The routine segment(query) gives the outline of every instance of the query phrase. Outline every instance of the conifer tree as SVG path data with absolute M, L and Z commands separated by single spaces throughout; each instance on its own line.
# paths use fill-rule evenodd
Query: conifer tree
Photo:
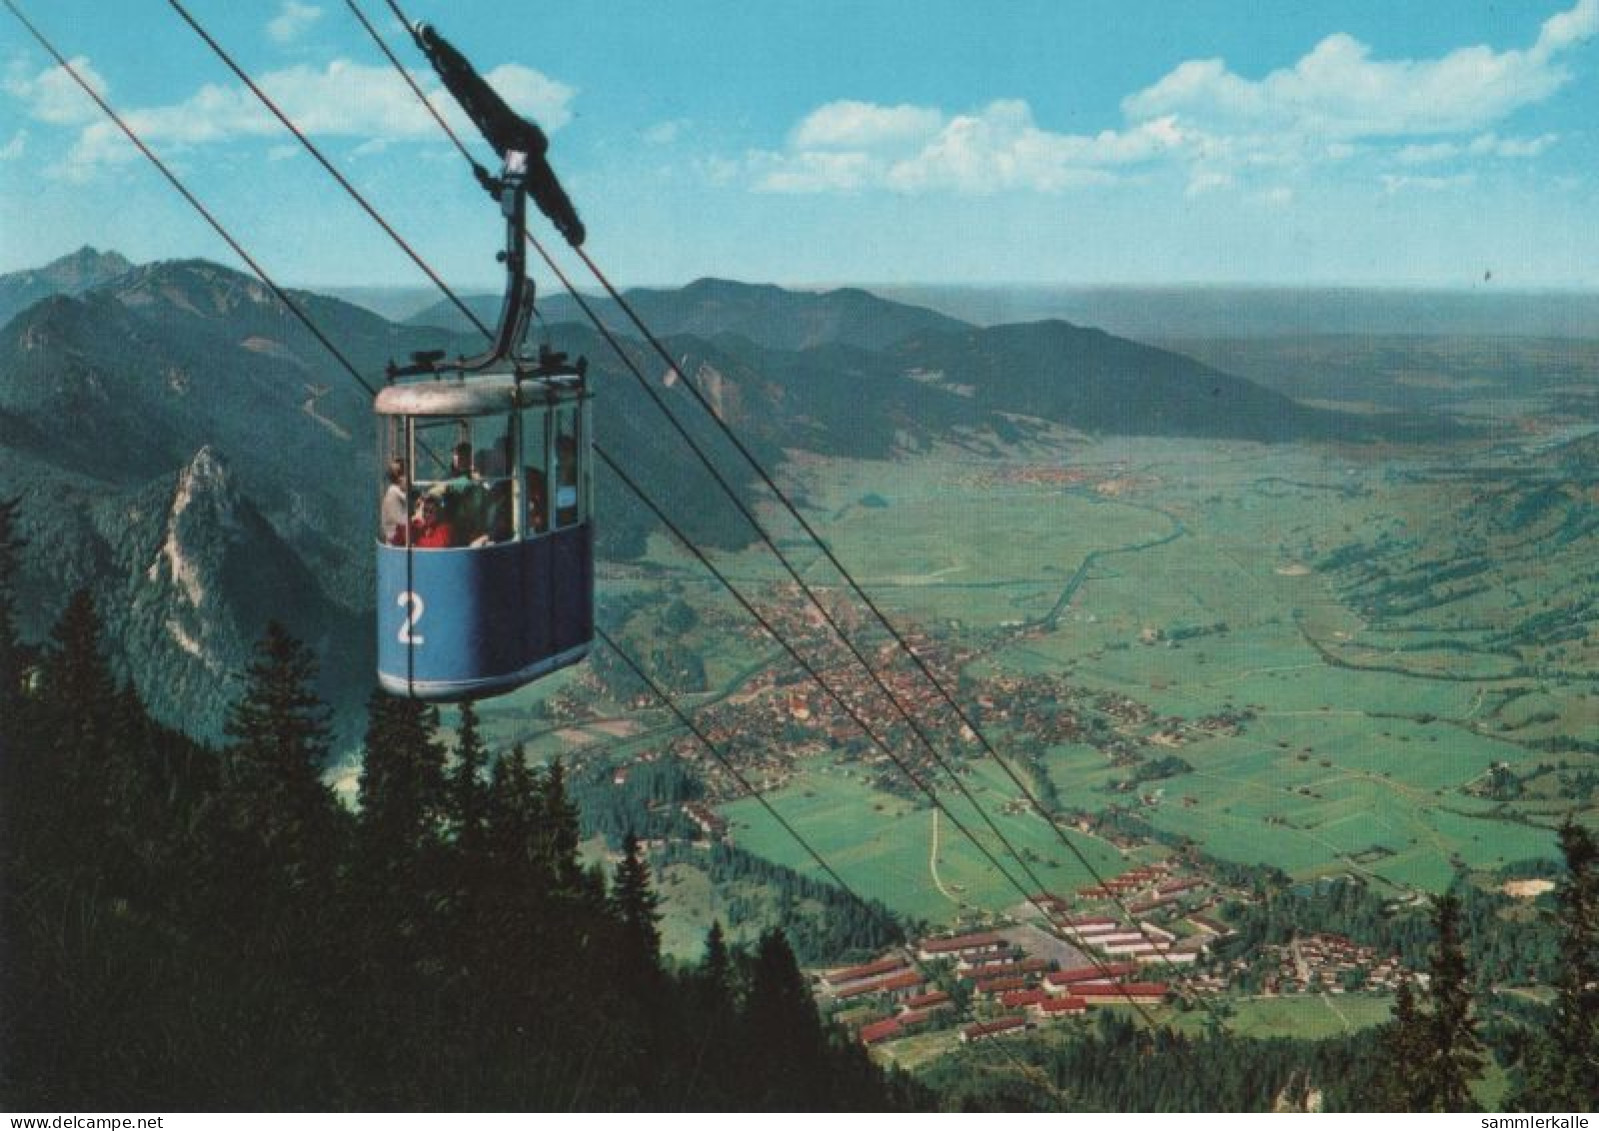
M 20 550 L 25 544 L 16 532 L 16 515 L 20 499 L 0 500 L 0 751 L 7 750 L 9 742 L 19 740 L 16 725 L 19 719 L 22 700 L 23 657 L 21 644 L 17 634 L 15 615 L 16 588 L 20 565 Z
M 459 855 L 469 859 L 477 857 L 482 851 L 487 830 L 488 812 L 488 785 L 484 777 L 488 753 L 479 732 L 477 713 L 469 700 L 460 705 L 454 765 L 449 771 L 448 792 L 450 822 Z
M 58 752 L 79 772 L 92 773 L 96 762 L 109 745 L 112 713 L 117 687 L 102 649 L 102 622 L 88 589 L 79 589 L 72 595 L 52 633 L 52 645 L 43 664 L 44 691 L 43 696 L 48 731 Z M 72 786 L 80 788 L 88 783 L 75 781 Z
M 580 841 L 580 823 L 578 810 L 571 801 L 567 789 L 564 763 L 557 757 L 541 776 L 538 784 L 540 859 L 556 890 L 568 893 L 594 894 L 585 880 L 578 852 Z
M 54 628 L 41 664 L 42 688 L 38 705 L 38 729 L 24 787 L 30 796 L 29 809 L 49 805 L 48 820 L 38 811 L 29 812 L 24 819 L 38 823 L 44 837 L 41 849 L 67 863 L 97 860 L 121 780 L 120 751 L 113 724 L 118 689 L 102 649 L 102 623 L 88 590 L 79 589 L 72 596 Z
M 363 857 L 373 870 L 413 872 L 420 862 L 432 863 L 437 853 L 447 802 L 444 750 L 437 737 L 437 711 L 419 700 L 392 696 L 375 689 L 369 701 L 368 725 L 359 780 L 360 830 Z
M 1558 888 L 1556 899 L 1560 930 L 1560 970 L 1556 984 L 1557 994 L 1548 1030 L 1533 1044 L 1524 1081 L 1511 1098 L 1510 1105 L 1519 1110 L 1599 1111 L 1599 845 L 1590 831 L 1569 819 L 1562 826 L 1559 837 L 1567 871 Z
M 494 763 L 487 795 L 487 860 L 495 870 L 516 875 L 521 884 L 533 878 L 528 874 L 539 852 L 536 844 L 540 802 L 537 783 L 527 764 L 524 747 L 519 743 Z
M 1461 903 L 1453 893 L 1438 898 L 1433 919 L 1438 938 L 1429 966 L 1428 1002 L 1430 1007 L 1424 1029 L 1427 1036 L 1419 1069 L 1422 1109 L 1438 1112 L 1461 1112 L 1475 1109 L 1469 1085 L 1481 1074 L 1484 1061 L 1472 1009 L 1471 978 L 1461 935 Z
M 761 937 L 753 960 L 745 1004 L 746 1056 L 753 1062 L 749 1069 L 761 1079 L 764 1093 L 757 1102 L 761 1107 L 780 1110 L 827 1108 L 830 1079 L 826 1036 L 794 954 L 782 931 L 770 930 Z
M 314 895 L 327 889 L 339 851 L 340 810 L 319 776 L 330 751 L 329 710 L 316 693 L 317 665 L 309 649 L 273 621 L 257 646 L 245 679 L 245 690 L 228 715 L 225 728 L 229 741 L 222 755 L 222 784 L 226 832 L 242 864 L 251 863 L 261 874 L 253 877 L 281 895 Z
M 699 969 L 699 976 L 705 992 L 705 998 L 714 1007 L 722 1003 L 730 1003 L 732 996 L 732 961 L 720 921 L 714 919 L 707 933 L 704 952 Z
M 652 889 L 649 866 L 643 858 L 638 838 L 630 831 L 623 841 L 623 857 L 616 869 L 611 892 L 612 905 L 622 927 L 622 954 L 625 962 L 624 971 L 632 970 L 644 977 L 659 971 L 659 924 L 658 897 Z
M 1409 1111 L 1425 1104 L 1420 1092 L 1416 1068 L 1423 1060 L 1426 1041 L 1425 1020 L 1418 1010 L 1410 978 L 1404 977 L 1396 990 L 1392 1019 L 1380 1034 L 1381 1066 L 1374 1106 L 1386 1111 Z

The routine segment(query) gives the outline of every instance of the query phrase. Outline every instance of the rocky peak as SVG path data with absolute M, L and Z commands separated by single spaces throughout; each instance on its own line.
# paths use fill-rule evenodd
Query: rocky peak
M 115 251 L 102 252 L 86 245 L 38 269 L 37 274 L 61 292 L 74 293 L 110 280 L 131 270 L 134 264 Z
M 130 309 L 151 308 L 173 308 L 201 318 L 224 316 L 243 309 L 272 307 L 277 300 L 271 291 L 257 279 L 203 260 L 174 260 L 154 263 L 133 270 L 119 280 L 113 290 L 115 299 Z
M 168 509 L 165 537 L 156 556 L 145 573 L 150 582 L 169 581 L 180 601 L 197 610 L 202 607 L 215 587 L 216 575 L 240 524 L 241 497 L 224 457 L 209 445 L 203 446 L 178 474 Z

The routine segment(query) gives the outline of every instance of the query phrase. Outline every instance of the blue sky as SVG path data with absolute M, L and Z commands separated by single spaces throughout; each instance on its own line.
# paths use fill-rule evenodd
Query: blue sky
M 1499 287 L 1599 287 L 1599 40 L 1599 0 L 1418 0 L 1375 2 L 972 0 L 598 0 L 549 6 L 513 0 L 409 0 L 401 6 L 436 25 L 552 136 L 551 158 L 588 226 L 590 254 L 620 282 L 679 283 L 704 275 L 796 284 L 854 282 L 1347 284 L 1474 286 L 1490 271 Z M 299 284 L 422 284 L 424 280 L 161 0 L 18 0 L 277 278 Z M 190 7 L 444 276 L 464 287 L 497 287 L 498 218 L 460 161 L 340 0 L 187 0 Z M 7 12 L 0 15 L 0 272 L 35 265 L 87 242 L 141 260 L 199 255 L 234 263 L 230 252 L 64 78 Z M 431 90 L 437 85 L 380 0 L 357 1 Z

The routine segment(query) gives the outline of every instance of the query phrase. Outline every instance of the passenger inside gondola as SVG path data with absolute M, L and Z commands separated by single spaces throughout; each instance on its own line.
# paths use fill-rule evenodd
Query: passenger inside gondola
M 557 470 L 556 517 L 558 526 L 563 527 L 576 523 L 578 516 L 578 476 L 576 442 L 574 437 L 564 433 L 557 440 Z
M 423 549 L 437 549 L 450 548 L 462 544 L 458 539 L 458 533 L 450 512 L 448 496 L 430 495 L 422 496 L 418 501 L 411 525 L 411 546 Z
M 407 464 L 404 459 L 391 459 L 387 469 L 387 481 L 380 509 L 380 539 L 392 545 L 403 544 L 409 510 L 406 481 Z
M 546 478 L 541 470 L 531 467 L 526 469 L 527 519 L 527 531 L 532 534 L 542 534 L 548 529 L 548 504 Z

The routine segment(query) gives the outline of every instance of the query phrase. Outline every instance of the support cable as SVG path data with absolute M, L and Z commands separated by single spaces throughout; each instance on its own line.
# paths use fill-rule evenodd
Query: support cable
M 845 713 L 855 724 L 901 771 L 985 858 L 1047 922 L 1051 921 L 1048 910 L 1043 906 L 1041 885 L 1031 893 L 1008 872 L 997 857 L 951 809 L 944 799 L 887 745 L 839 692 L 824 680 L 820 674 L 686 534 L 668 517 L 657 503 L 596 443 L 593 449 L 605 465 L 655 516 L 682 545 L 702 564 L 760 626 Z M 1000 833 L 1000 839 L 1035 884 L 1040 883 L 1025 858 Z M 1122 995 L 1151 1029 L 1158 1025 L 1142 1004 L 1134 999 L 1129 991 Z M 1097 971 L 1105 972 L 1108 965 L 1084 949 L 1082 954 Z
M 1120 895 L 1115 893 L 1085 854 L 1069 837 L 1051 812 L 999 751 L 921 656 L 854 577 L 728 423 L 712 407 L 693 381 L 685 378 L 682 383 L 710 421 L 733 446 L 847 584 L 944 701 L 1040 817 L 1049 825 L 1056 838 L 1120 911 L 1143 940 L 1152 945 L 1165 968 L 1175 976 L 1177 969 L 1164 949 L 1151 936 Z M 594 277 L 667 365 L 677 368 L 671 355 L 590 256 L 586 249 L 578 246 L 572 250 L 589 268 Z M 771 538 L 762 531 L 762 538 L 857 658 L 862 658 L 833 619 L 786 560 Z M 561 279 L 586 311 L 590 309 L 563 275 Z M 535 247 L 546 262 L 554 266 L 547 252 L 535 240 Z M 884 691 L 902 712 L 906 712 L 896 696 L 884 686 Z M 1212 1010 L 1201 995 L 1195 998 L 1208 1012 Z M 739 499 L 734 502 L 755 522 Z M 920 726 L 910 723 L 920 736 Z M 680 434 L 688 435 L 679 424 Z M 717 477 L 728 491 L 724 479 Z
M 463 315 L 488 338 L 493 336 L 487 327 L 465 303 L 450 290 L 436 273 L 370 204 L 365 197 L 325 156 L 318 148 L 188 11 L 180 0 L 168 0 L 169 4 L 190 27 L 288 130 L 299 140 L 302 145 L 423 272 L 440 288 Z
M 327 337 L 294 300 L 237 241 L 215 216 L 185 185 L 161 159 L 26 16 L 13 0 L 0 0 L 37 41 L 57 62 L 62 69 L 96 104 L 175 189 L 318 341 L 369 394 L 375 396 L 376 391 L 355 366 Z
M 595 633 L 694 736 L 748 796 L 756 801 L 765 811 L 806 853 L 840 890 L 863 910 L 899 934 L 903 928 L 891 911 L 859 894 L 822 855 L 776 808 L 736 765 L 733 760 L 714 744 L 704 730 L 628 652 L 602 628 L 596 626 Z M 931 985 L 933 973 L 906 939 L 903 947 L 911 962 Z M 1000 1038 L 1001 1034 L 987 1034 L 989 1041 L 1002 1049 L 1013 1066 L 1025 1073 L 1028 1068 Z M 975 1023 L 978 1019 L 969 1002 L 963 1009 L 967 1019 Z

